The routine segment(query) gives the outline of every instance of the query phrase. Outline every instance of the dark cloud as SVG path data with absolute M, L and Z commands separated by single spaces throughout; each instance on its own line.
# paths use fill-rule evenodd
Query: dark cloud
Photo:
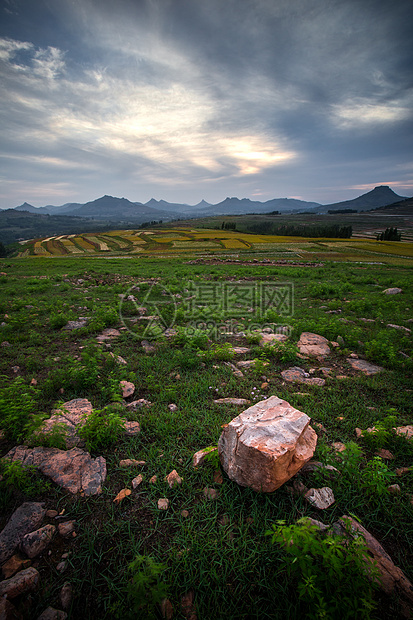
M 387 182 L 399 193 L 413 194 L 411 131 L 413 92 L 411 25 L 413 6 L 410 1 L 358 0 L 220 0 L 118 0 L 3 0 L 0 11 L 1 126 L 2 130 L 0 206 L 7 207 L 32 198 L 35 203 L 90 199 L 107 192 L 145 201 L 152 196 L 195 203 L 202 197 L 215 202 L 228 195 L 273 197 L 282 195 L 329 202 L 357 195 L 357 188 Z

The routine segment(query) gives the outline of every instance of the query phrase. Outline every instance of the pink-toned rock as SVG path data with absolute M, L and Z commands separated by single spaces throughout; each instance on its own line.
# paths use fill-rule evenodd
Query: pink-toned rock
M 365 539 L 370 557 L 374 560 L 379 571 L 381 587 L 388 594 L 397 593 L 403 601 L 407 603 L 410 609 L 413 603 L 413 585 L 406 577 L 400 568 L 396 567 L 391 558 L 386 552 L 381 545 L 363 526 L 352 518 L 344 515 L 337 523 L 341 528 L 341 533 L 347 533 L 346 524 L 350 529 L 350 533 L 354 536 L 360 535 Z
M 172 604 L 169 599 L 166 599 L 166 598 L 161 601 L 160 606 L 160 610 L 162 618 L 166 620 L 172 620 L 174 612 Z
M 226 397 L 228 398 L 215 399 L 213 402 L 216 404 L 227 404 L 239 406 L 244 406 L 251 403 L 248 399 L 238 398 Z
M 38 528 L 42 522 L 46 511 L 42 503 L 32 502 L 26 502 L 17 508 L 0 534 L 0 565 L 10 558 L 23 539 L 25 535 Z
M 58 516 L 58 511 L 56 510 L 50 509 L 46 511 L 46 517 L 49 518 L 56 518 L 54 517 Z
M 281 375 L 284 380 L 288 382 L 296 382 L 304 384 L 321 386 L 325 385 L 325 379 L 321 378 L 314 377 L 310 377 L 302 368 L 298 367 L 291 367 L 281 372 Z
M 399 484 L 392 484 L 394 485 L 389 485 L 387 488 L 388 492 L 393 495 L 399 495 L 401 492 L 401 488 Z
M 107 340 L 111 340 L 115 338 L 120 336 L 121 334 L 119 330 L 111 328 L 105 328 L 101 334 L 97 336 L 96 340 L 99 342 L 104 342 Z
M 376 454 L 376 455 L 381 457 L 383 459 L 388 460 L 392 460 L 395 458 L 394 456 L 389 450 L 381 448 Z
M 18 572 L 29 567 L 31 563 L 30 559 L 25 559 L 20 556 L 16 554 L 10 558 L 2 565 L 1 569 L 3 577 L 7 579 L 11 577 Z
M 132 421 L 124 420 L 124 424 L 125 434 L 127 436 L 135 436 L 140 433 L 140 427 L 139 422 L 135 421 Z
M 8 452 L 5 458 L 14 461 L 19 461 L 25 466 L 34 466 L 42 473 L 50 478 L 58 485 L 74 494 L 79 492 L 87 496 L 99 494 L 102 490 L 102 484 L 106 478 L 106 462 L 103 457 L 91 458 L 90 454 L 77 447 L 65 451 L 54 448 L 18 446 Z
M 249 347 L 239 347 L 233 346 L 231 349 L 231 350 L 234 354 L 235 355 L 243 355 L 249 353 L 250 349 Z
M 56 425 L 61 425 L 64 431 L 66 448 L 71 448 L 75 446 L 83 447 L 85 443 L 77 434 L 77 429 L 85 424 L 87 417 L 92 413 L 93 407 L 89 400 L 78 398 L 64 403 L 57 409 L 52 411 L 52 415 L 49 419 L 45 420 L 39 429 L 34 434 L 34 438 L 38 435 L 49 435 L 53 430 Z
M 58 524 L 58 531 L 59 535 L 65 538 L 70 538 L 75 530 L 75 525 L 76 521 L 74 520 L 70 520 L 65 522 L 61 523 Z
M 122 391 L 122 397 L 124 398 L 128 398 L 134 394 L 135 390 L 135 386 L 132 382 L 126 381 L 120 381 L 120 387 Z
M 142 399 L 135 400 L 125 405 L 128 410 L 135 411 L 145 406 L 151 406 L 152 404 L 151 402 L 145 399 L 141 398 Z
M 39 573 L 34 567 L 29 567 L 10 578 L 0 582 L 0 597 L 7 595 L 7 598 L 11 599 L 15 598 L 21 594 L 34 590 L 37 586 L 39 579 Z
M 409 440 L 413 438 L 413 425 L 409 425 L 401 427 L 397 427 L 394 429 L 397 435 L 402 436 Z
M 195 597 L 195 592 L 191 589 L 183 595 L 181 599 L 181 603 L 182 613 L 186 620 L 197 620 L 196 609 L 194 601 Z
M 397 287 L 392 287 L 394 288 L 389 288 L 384 290 L 383 293 L 389 295 L 393 295 L 402 293 L 402 289 Z
M 169 500 L 166 498 L 160 498 L 157 503 L 158 509 L 161 510 L 167 510 L 169 506 Z
M 288 339 L 288 336 L 284 334 L 272 333 L 262 333 L 261 335 L 260 346 L 263 347 L 267 345 L 272 345 L 277 343 L 284 342 Z
M 345 451 L 346 447 L 344 443 L 340 442 L 333 442 L 332 446 L 335 451 L 339 453 Z
M 133 459 L 124 459 L 119 462 L 119 466 L 122 467 L 142 466 L 143 466 L 147 463 L 145 461 Z
M 237 362 L 236 366 L 239 368 L 244 368 L 248 369 L 250 368 L 254 368 L 256 364 L 256 360 L 244 360 L 246 361 L 241 361 Z M 268 366 L 269 364 L 269 362 L 262 362 L 263 367 L 264 366 Z
M 36 619 L 39 620 L 66 620 L 68 616 L 66 612 L 59 610 L 56 609 L 50 606 Z
M 141 484 L 143 480 L 143 477 L 140 473 L 139 475 L 135 477 L 132 481 L 132 487 L 134 490 Z
M 182 480 L 176 470 L 172 470 L 165 478 L 165 480 L 168 484 L 170 488 L 172 488 L 177 485 L 181 485 L 182 484 Z
M 193 455 L 192 460 L 193 467 L 196 467 L 204 463 L 208 456 L 209 455 L 214 452 L 219 448 L 216 447 L 208 447 L 201 450 L 200 450 Z
M 225 426 L 219 440 L 218 449 L 221 463 L 224 470 L 230 478 L 242 486 L 248 486 L 257 491 L 273 492 L 298 472 L 304 464 L 312 458 L 317 442 L 317 435 L 309 425 L 310 419 L 306 414 L 294 408 L 287 402 L 275 396 L 271 396 L 247 409 Z
M 218 499 L 219 495 L 219 493 L 217 490 L 213 488 L 205 487 L 203 490 L 203 494 L 207 499 L 214 500 Z
M 399 467 L 401 468 L 397 468 L 395 474 L 399 477 L 410 471 L 411 471 L 412 468 L 410 467 Z
M 189 517 L 189 511 L 185 509 L 181 511 L 181 516 L 185 518 Z
M 30 558 L 33 558 L 41 554 L 48 546 L 52 540 L 56 529 L 55 525 L 46 525 L 41 528 L 25 535 L 22 541 L 21 546 L 22 551 Z
M 300 337 L 300 339 L 297 344 L 301 354 L 316 357 L 324 357 L 330 354 L 331 351 L 328 345 L 328 340 L 320 335 L 308 332 L 303 332 Z
M 171 403 L 169 404 L 168 405 L 168 409 L 172 412 L 174 412 L 178 410 L 178 408 L 176 404 L 175 403 Z
M 374 375 L 384 370 L 383 368 L 376 365 L 370 363 L 365 360 L 359 359 L 347 358 L 347 360 L 353 369 L 361 371 L 364 374 L 368 376 Z
M 128 496 L 131 495 L 131 490 L 126 488 L 124 488 L 119 492 L 113 501 L 114 503 L 118 504 L 124 499 Z
M 13 604 L 5 598 L 0 598 L 0 620 L 22 620 L 22 615 L 17 610 Z
M 315 507 L 322 510 L 326 509 L 332 505 L 335 501 L 334 495 L 332 489 L 328 487 L 323 487 L 318 489 L 312 488 L 307 491 L 304 496 L 306 500 L 310 503 Z
M 157 481 L 157 477 L 158 476 L 154 475 L 149 479 L 149 483 L 151 484 L 155 484 Z

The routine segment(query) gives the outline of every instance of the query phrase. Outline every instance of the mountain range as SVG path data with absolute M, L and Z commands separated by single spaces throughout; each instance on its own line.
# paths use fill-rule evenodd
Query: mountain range
M 153 198 L 144 204 L 140 202 L 132 202 L 125 198 L 119 198 L 105 195 L 93 201 L 85 203 L 67 203 L 61 206 L 47 205 L 43 207 L 34 207 L 26 202 L 13 209 L 17 211 L 27 211 L 32 214 L 53 215 L 64 215 L 103 220 L 130 221 L 137 223 L 158 220 L 168 221 L 181 218 L 190 218 L 205 217 L 217 215 L 239 215 L 252 213 L 261 214 L 270 213 L 276 211 L 283 213 L 311 212 L 320 213 L 345 209 L 352 209 L 358 211 L 363 211 L 385 206 L 406 198 L 398 195 L 389 186 L 378 186 L 369 192 L 351 200 L 326 205 L 289 198 L 276 198 L 263 202 L 251 200 L 247 198 L 228 197 L 218 204 L 210 204 L 203 200 L 194 206 L 182 203 L 170 203 L 164 200 L 157 200 Z

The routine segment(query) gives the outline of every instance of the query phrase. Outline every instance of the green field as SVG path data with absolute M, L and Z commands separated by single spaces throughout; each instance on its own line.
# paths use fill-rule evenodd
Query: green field
M 15 601 L 24 618 L 37 618 L 48 605 L 59 608 L 58 593 L 65 582 L 71 582 L 74 592 L 69 619 L 161 618 L 156 596 L 169 598 L 177 620 L 189 617 L 182 607 L 182 596 L 192 591 L 198 620 L 300 619 L 313 617 L 390 619 L 401 617 L 400 599 L 372 590 L 351 561 L 342 575 L 332 567 L 330 578 L 319 577 L 320 594 L 311 599 L 310 580 L 304 588 L 302 577 L 311 562 L 314 576 L 318 569 L 309 547 L 294 564 L 289 564 L 285 548 L 266 534 L 279 520 L 291 525 L 306 515 L 330 525 L 343 515 L 354 515 L 381 543 L 396 564 L 413 581 L 413 442 L 395 434 L 392 427 L 413 424 L 412 397 L 413 342 L 412 243 L 378 242 L 366 239 L 307 239 L 177 227 L 56 236 L 22 243 L 19 257 L 0 259 L 0 457 L 22 443 L 62 446 L 63 435 L 33 437 L 33 432 L 57 405 L 75 398 L 88 398 L 95 412 L 86 443 L 92 456 L 106 458 L 107 476 L 101 495 L 86 498 L 65 492 L 40 474 L 12 468 L 2 460 L 0 487 L 0 530 L 23 501 L 42 501 L 64 518 L 76 520 L 76 538 L 54 537 L 48 551 L 31 561 L 40 572 L 41 588 Z M 297 476 L 273 493 L 259 493 L 230 481 L 215 458 L 194 470 L 191 456 L 203 447 L 216 446 L 223 427 L 246 407 L 213 403 L 216 398 L 236 397 L 258 402 L 271 395 L 278 396 L 309 415 L 319 438 L 314 459 L 336 467 L 340 473 L 333 477 L 321 472 Z M 314 332 L 337 344 L 325 360 L 299 357 L 296 344 L 303 331 Z M 330 486 L 336 502 L 327 510 L 318 510 L 290 489 L 294 480 L 315 488 Z M 258 343 L 263 326 L 285 326 L 291 334 L 284 345 L 262 348 Z M 286 383 L 280 373 L 293 365 L 303 368 L 310 377 L 325 378 L 325 386 Z M 122 398 L 119 382 L 125 380 L 135 383 L 134 397 L 153 403 L 131 412 Z M 348 361 L 352 353 L 384 369 L 369 377 L 353 369 Z M 290 291 L 286 303 L 263 305 L 265 285 Z M 117 433 L 120 417 L 139 422 L 141 430 L 134 438 Z M 255 359 L 255 365 L 238 378 L 226 362 Z M 96 337 L 109 327 L 120 330 L 118 338 L 99 344 Z M 184 481 L 170 490 L 164 479 L 174 468 Z M 375 426 L 379 433 L 357 439 L 355 429 Z M 145 465 L 124 468 L 118 462 L 128 458 L 144 461 Z M 84 319 L 86 324 L 72 331 L 64 329 L 68 322 Z M 65 552 L 69 554 L 64 572 L 55 569 Z M 147 306 L 146 315 L 161 315 L 155 321 L 142 319 L 141 306 Z M 113 500 L 125 488 L 132 492 L 117 505 Z M 403 293 L 389 296 L 382 292 L 389 287 L 400 287 Z M 251 350 L 236 357 L 232 346 L 245 346 Z M 168 511 L 158 510 L 159 498 L 169 499 Z M 376 456 L 383 447 L 394 455 L 390 460 Z M 218 499 L 207 499 L 204 488 L 216 489 Z M 134 490 L 130 481 L 140 473 L 144 481 Z M 392 496 L 387 486 L 398 483 L 401 493 Z M 336 453 L 334 442 L 345 443 L 345 452 Z M 321 616 L 320 596 L 328 608 Z M 162 567 L 151 570 L 149 558 Z M 155 347 L 147 354 L 145 340 Z M 411 468 L 400 475 L 395 472 L 404 467 Z M 175 330 L 167 337 L 165 326 Z

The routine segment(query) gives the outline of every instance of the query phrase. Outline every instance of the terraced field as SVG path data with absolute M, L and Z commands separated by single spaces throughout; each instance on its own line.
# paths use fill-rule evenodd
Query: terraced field
M 23 242 L 19 257 L 53 258 L 71 255 L 94 257 L 105 256 L 127 256 L 136 258 L 150 255 L 175 256 L 182 253 L 189 256 L 230 256 L 236 258 L 238 254 L 287 259 L 326 260 L 364 262 L 379 262 L 389 264 L 410 265 L 413 258 L 413 242 L 380 242 L 369 239 L 321 239 L 251 234 L 234 231 L 225 231 L 209 229 L 176 228 L 155 230 L 115 230 L 104 234 L 62 235 Z

